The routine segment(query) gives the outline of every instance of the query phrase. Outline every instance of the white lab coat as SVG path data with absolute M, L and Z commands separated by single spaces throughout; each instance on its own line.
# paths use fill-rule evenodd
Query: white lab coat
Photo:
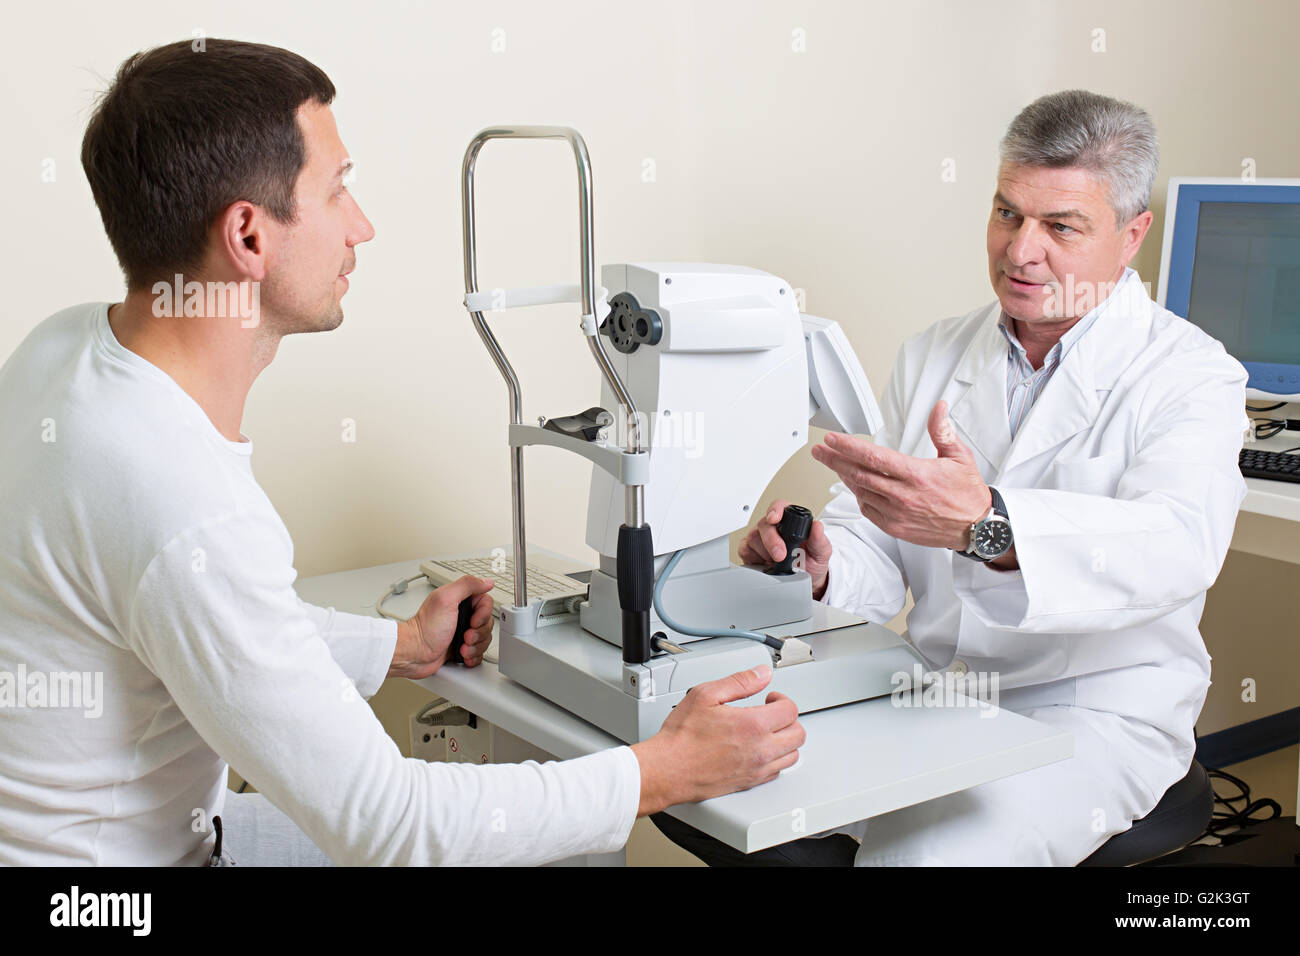
M 839 483 L 822 517 L 833 545 L 826 602 L 882 623 L 901 611 L 909 585 L 916 603 L 907 620 L 908 637 L 933 669 L 998 673 L 1003 707 L 1063 726 L 1075 734 L 1075 758 L 882 817 L 865 826 L 858 862 L 1076 863 L 1148 811 L 1187 770 L 1194 752 L 1193 728 L 1210 682 L 1210 660 L 1198 630 L 1206 591 L 1220 573 L 1246 487 L 1236 464 L 1245 426 L 1245 371 L 1215 339 L 1151 301 L 1133 270 L 1127 270 L 1095 321 L 1065 356 L 1012 440 L 1006 398 L 1007 343 L 997 327 L 998 303 L 939 323 L 905 341 L 884 394 L 882 444 L 916 457 L 935 457 L 926 422 L 935 403 L 946 398 L 958 436 L 972 450 L 984 480 L 999 489 L 1011 519 L 1020 570 L 1006 573 L 943 550 L 891 539 L 860 514 L 852 493 Z

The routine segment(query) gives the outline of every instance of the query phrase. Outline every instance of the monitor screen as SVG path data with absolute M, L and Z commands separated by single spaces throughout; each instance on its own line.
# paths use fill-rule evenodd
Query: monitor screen
M 1285 202 L 1204 202 L 1199 204 L 1194 257 L 1186 317 L 1221 342 L 1241 362 L 1277 363 L 1300 366 L 1300 204 Z

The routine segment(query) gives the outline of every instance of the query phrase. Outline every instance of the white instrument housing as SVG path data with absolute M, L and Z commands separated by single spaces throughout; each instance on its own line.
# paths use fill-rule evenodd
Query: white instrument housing
M 729 534 L 752 521 L 759 498 L 780 467 L 807 442 L 809 407 L 808 361 L 801 319 L 793 289 L 784 280 L 752 268 L 694 263 L 649 263 L 604 266 L 601 280 L 611 296 L 629 291 L 642 309 L 655 310 L 663 321 L 663 339 L 655 346 L 643 345 L 631 353 L 608 351 L 648 428 L 650 476 L 645 486 L 645 521 L 652 528 L 655 554 L 666 554 Z M 607 472 L 594 467 L 588 507 L 587 543 L 611 559 L 616 553 L 618 529 L 624 520 L 624 489 Z M 607 385 L 602 388 L 602 407 L 616 411 L 618 402 Z

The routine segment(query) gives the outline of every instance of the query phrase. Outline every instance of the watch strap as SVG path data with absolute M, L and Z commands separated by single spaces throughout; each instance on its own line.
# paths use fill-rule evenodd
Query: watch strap
M 1003 498 L 995 487 L 989 485 L 991 494 L 993 510 L 1002 517 L 1009 520 L 1009 516 Z
M 1003 498 L 995 487 L 989 486 L 992 502 L 992 512 L 996 514 L 1005 520 L 1010 521 Z M 972 549 L 954 552 L 977 562 L 984 563 L 990 559 L 985 559 Z

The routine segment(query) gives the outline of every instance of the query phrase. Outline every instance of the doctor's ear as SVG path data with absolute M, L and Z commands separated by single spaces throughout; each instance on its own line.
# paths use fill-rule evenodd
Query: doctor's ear
M 1137 253 L 1154 219 L 1153 211 L 1146 210 L 1131 220 L 1121 228 L 1122 235 L 1122 265 L 1127 267 L 1132 259 Z

